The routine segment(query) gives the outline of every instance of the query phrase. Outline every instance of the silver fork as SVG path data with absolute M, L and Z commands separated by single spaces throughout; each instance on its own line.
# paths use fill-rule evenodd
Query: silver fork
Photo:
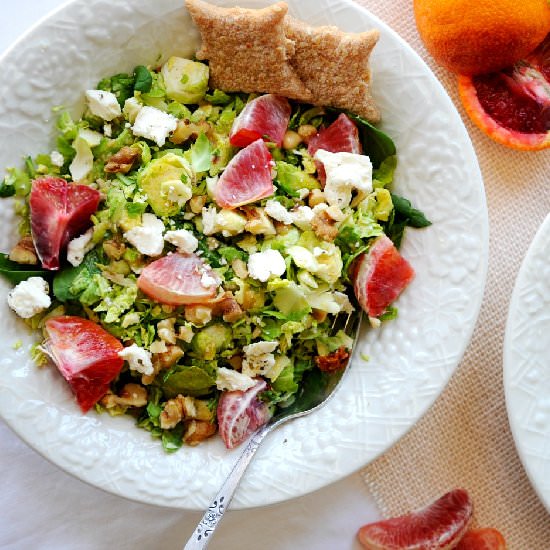
M 200 550 L 206 548 L 216 528 L 221 520 L 231 501 L 245 471 L 266 435 L 274 429 L 287 421 L 304 416 L 322 407 L 332 398 L 342 381 L 351 361 L 350 356 L 345 368 L 333 373 L 323 373 L 317 369 L 307 372 L 304 378 L 303 389 L 293 404 L 277 413 L 269 422 L 258 429 L 251 437 L 227 478 L 214 498 L 185 546 L 183 550 Z M 346 315 L 340 314 L 336 316 L 330 330 L 330 334 L 335 334 L 340 330 L 354 337 L 352 353 L 355 348 L 361 320 L 361 313 L 353 313 Z

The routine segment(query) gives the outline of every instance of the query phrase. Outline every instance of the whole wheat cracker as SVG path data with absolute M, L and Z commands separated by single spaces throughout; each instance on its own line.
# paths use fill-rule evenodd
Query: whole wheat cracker
M 312 103 L 346 109 L 376 124 L 380 119 L 380 113 L 370 93 L 370 80 L 369 57 L 379 38 L 379 30 L 371 30 L 360 33 L 346 33 L 333 26 L 312 27 L 287 15 L 285 22 L 285 33 L 295 44 L 295 51 L 291 63 L 302 80 L 311 91 L 313 96 Z
M 259 92 L 267 92 L 305 101 L 311 100 L 311 93 L 298 76 L 288 60 L 294 52 L 294 43 L 285 37 L 284 22 L 288 7 L 283 1 L 263 9 L 223 8 L 209 4 L 200 0 L 186 0 L 186 6 L 201 34 L 202 44 L 196 55 L 198 59 L 208 59 L 210 69 L 210 86 L 228 91 Z

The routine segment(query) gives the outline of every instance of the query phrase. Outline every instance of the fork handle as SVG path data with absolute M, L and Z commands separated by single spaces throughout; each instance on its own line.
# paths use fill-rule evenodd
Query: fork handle
M 214 531 L 221 520 L 231 501 L 245 471 L 263 440 L 272 428 L 271 424 L 265 424 L 253 435 L 236 462 L 233 468 L 220 489 L 214 498 L 185 546 L 183 550 L 201 550 L 206 548 Z

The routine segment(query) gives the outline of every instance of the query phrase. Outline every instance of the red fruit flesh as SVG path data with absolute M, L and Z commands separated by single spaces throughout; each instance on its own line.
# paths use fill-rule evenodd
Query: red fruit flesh
M 218 404 L 217 413 L 220 435 L 225 444 L 228 449 L 232 449 L 240 444 L 251 434 L 260 427 L 269 421 L 271 417 L 271 413 L 267 404 L 258 398 L 259 393 L 267 389 L 267 383 L 263 380 L 258 380 L 256 385 L 245 391 L 237 391 L 223 392 Z
M 360 305 L 370 317 L 379 317 L 386 309 L 402 292 L 414 277 L 414 271 L 411 265 L 401 255 L 387 236 L 383 235 L 376 239 L 367 253 L 361 255 L 355 262 L 351 271 L 351 276 L 354 282 L 354 291 Z
M 262 139 L 265 135 L 267 140 L 273 142 L 280 148 L 289 122 L 291 113 L 290 104 L 286 98 L 270 94 L 267 94 L 254 99 L 247 104 L 234 122 L 230 134 L 230 143 L 235 146 L 240 147 L 245 147 L 258 139 Z
M 54 270 L 59 269 L 59 256 L 71 239 L 83 233 L 91 224 L 90 218 L 97 209 L 101 197 L 99 192 L 87 186 L 70 183 L 61 178 L 45 177 L 33 181 L 29 200 L 30 208 L 31 231 L 36 250 L 44 268 Z
M 550 37 L 526 59 L 517 63 L 512 67 L 501 71 L 472 77 L 459 76 L 459 93 L 465 109 L 476 125 L 490 137 L 501 144 L 520 150 L 540 150 L 550 147 Z
M 229 163 L 219 179 L 214 192 L 214 198 L 219 207 L 231 209 L 260 200 L 273 194 L 274 190 L 271 172 L 273 164 L 271 155 L 263 140 L 259 139 L 237 153 Z
M 326 128 L 321 129 L 308 143 L 308 152 L 312 157 L 319 148 L 333 153 L 342 152 L 347 152 L 360 154 L 362 149 L 357 127 L 353 121 L 346 115 L 342 113 L 338 117 L 333 123 Z M 317 170 L 319 178 L 323 183 L 326 179 L 325 171 L 321 162 L 316 161 Z
M 87 412 L 107 391 L 111 382 L 118 376 L 124 362 L 117 354 L 123 349 L 122 344 L 114 337 L 98 325 L 88 320 L 73 316 L 62 316 L 49 319 L 45 322 L 45 329 L 47 336 L 46 349 L 62 375 L 68 382 L 82 411 Z
M 193 304 L 209 302 L 215 297 L 220 280 L 217 274 L 197 256 L 193 254 L 188 255 L 173 253 L 152 262 L 143 269 L 137 281 L 138 288 L 153 300 L 160 303 L 177 306 L 187 304 Z
M 421 510 L 398 517 L 369 524 L 362 527 L 358 533 L 359 542 L 368 550 L 447 550 L 454 549 L 466 531 L 472 516 L 473 508 L 472 502 L 467 492 L 462 489 L 455 489 Z
M 456 547 L 456 550 L 506 550 L 506 543 L 504 538 L 500 532 L 493 528 L 481 528 L 468 531 Z

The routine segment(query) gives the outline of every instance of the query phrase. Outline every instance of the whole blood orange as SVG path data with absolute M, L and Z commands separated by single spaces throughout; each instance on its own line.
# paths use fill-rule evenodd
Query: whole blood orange
M 527 55 L 541 43 L 550 29 L 550 6 L 547 0 L 469 0 L 414 0 L 415 18 L 420 35 L 428 50 L 438 63 L 459 74 L 474 75 L 499 70 L 513 64 Z
M 550 36 L 527 58 L 502 71 L 474 76 L 459 76 L 459 93 L 466 112 L 477 126 L 494 140 L 509 147 L 521 150 L 540 150 L 550 147 Z

